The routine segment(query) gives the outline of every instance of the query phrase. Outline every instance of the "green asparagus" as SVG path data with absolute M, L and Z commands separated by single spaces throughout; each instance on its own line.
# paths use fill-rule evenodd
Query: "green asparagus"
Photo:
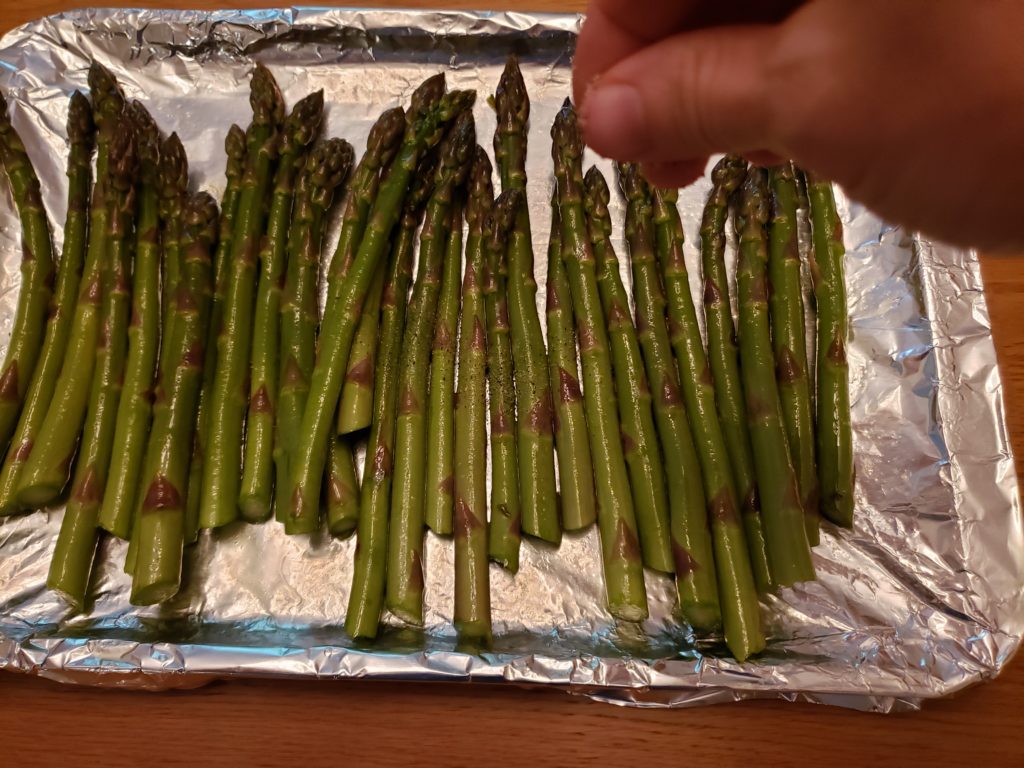
M 537 287 L 535 277 L 529 211 L 526 199 L 527 130 L 530 110 L 529 96 L 516 57 L 509 57 L 494 98 L 497 119 L 494 148 L 503 190 L 518 189 L 524 197 L 508 238 L 508 305 L 515 378 L 521 519 L 521 528 L 526 534 L 557 544 L 561 538 L 555 482 L 553 434 L 553 407 L 544 342 L 535 299 Z
M 636 522 L 620 435 L 607 331 L 597 283 L 594 255 L 589 238 L 583 201 L 582 157 L 583 149 L 576 113 L 567 99 L 552 127 L 553 151 L 563 243 L 563 255 L 570 286 L 582 361 L 586 415 L 594 466 L 606 592 L 609 609 L 615 618 L 636 622 L 647 617 L 648 611 L 641 552 L 637 537 Z
M 620 186 L 628 204 L 625 227 L 631 262 L 639 341 L 650 385 L 654 395 L 654 413 L 665 462 L 675 576 L 680 613 L 698 632 L 710 632 L 721 625 L 721 614 L 711 537 L 708 525 L 701 470 L 687 418 L 679 380 L 671 349 L 665 314 L 665 298 L 655 256 L 653 213 L 649 190 L 636 165 L 620 165 L 618 169 Z
M 238 200 L 227 279 L 224 297 L 222 322 L 217 343 L 217 362 L 210 402 L 210 419 L 200 501 L 200 525 L 204 528 L 216 528 L 231 522 L 237 518 L 244 419 L 249 393 L 246 385 L 249 369 L 257 260 L 277 153 L 284 108 L 282 95 L 271 73 L 263 65 L 257 65 L 252 80 L 250 101 L 254 115 L 247 136 L 247 165 Z
M 774 590 L 763 529 L 738 361 L 738 354 L 725 259 L 725 231 L 730 198 L 743 182 L 747 165 L 743 159 L 735 156 L 726 156 L 712 170 L 712 189 L 703 212 L 700 244 L 703 272 L 703 303 L 708 342 L 708 355 L 721 427 L 732 468 L 756 587 L 760 593 L 766 594 Z M 665 279 L 685 279 L 685 272 Z
M 280 297 L 285 267 L 288 229 L 292 214 L 295 179 L 309 146 L 318 135 L 323 118 L 324 91 L 317 91 L 298 102 L 284 124 L 279 157 L 260 261 L 260 271 L 253 324 L 249 402 L 239 506 L 243 518 L 251 522 L 260 522 L 270 515 L 273 498 L 273 468 L 274 431 L 279 362 L 280 312 Z
M 475 141 L 475 125 L 471 111 L 467 110 L 458 116 L 440 147 L 439 160 L 421 234 L 418 275 L 410 303 L 399 363 L 399 395 L 396 428 L 387 574 L 387 605 L 389 610 L 404 621 L 418 625 L 422 620 L 423 577 L 422 572 L 423 529 L 426 492 L 426 412 L 429 378 L 429 360 L 444 263 L 448 253 L 448 238 L 456 196 L 467 174 Z
M 218 214 L 216 201 L 206 193 L 199 193 L 190 199 L 183 214 L 183 259 L 181 276 L 174 301 L 176 315 L 170 344 L 172 362 L 163 373 L 155 401 L 153 424 L 146 452 L 142 488 L 138 501 L 138 535 L 137 556 L 130 599 L 134 605 L 151 605 L 168 599 L 178 592 L 181 578 L 186 503 L 185 490 L 204 361 L 212 284 L 210 252 L 217 233 Z
M 670 525 L 663 464 L 660 454 L 652 407 L 652 397 L 643 365 L 636 329 L 629 312 L 628 296 L 619 273 L 619 263 L 610 240 L 612 225 L 607 206 L 610 195 L 604 176 L 593 166 L 584 177 L 584 201 L 592 250 L 596 260 L 597 281 L 609 338 L 618 405 L 623 453 L 626 461 L 644 564 L 649 568 L 668 573 L 675 571 L 670 542 Z
M 712 534 L 721 608 L 727 645 L 737 660 L 743 660 L 763 649 L 765 644 L 751 563 L 737 502 L 731 464 L 716 410 L 715 393 L 690 291 L 683 250 L 683 233 L 674 191 L 655 190 L 654 197 L 658 252 L 665 287 L 671 344 L 675 353 L 686 410 L 701 466 Z
M 847 343 L 849 328 L 843 262 L 845 254 L 842 226 L 837 212 L 833 190 L 829 182 L 808 173 L 807 182 L 814 247 L 813 275 L 818 319 L 817 348 L 817 441 L 819 497 L 822 514 L 835 524 L 848 528 L 853 526 L 855 477 L 848 374 Z
M 776 367 L 772 350 L 768 312 L 768 247 L 765 229 L 768 218 L 768 188 L 766 171 L 751 167 L 742 188 L 739 224 L 740 250 L 737 268 L 737 293 L 739 305 L 739 333 L 741 372 L 771 570 L 776 583 L 783 587 L 815 578 L 795 473 L 788 449 L 775 373 Z
M 67 170 L 68 180 L 67 215 L 64 228 L 64 244 L 58 268 L 55 293 L 42 349 L 25 398 L 20 417 L 0 474 L 0 516 L 18 511 L 15 495 L 23 468 L 37 436 L 51 399 L 64 358 L 74 315 L 74 306 L 80 284 L 88 234 L 88 211 L 92 174 L 91 160 L 95 142 L 95 132 L 90 101 L 77 90 L 71 97 L 67 125 L 70 148 Z
M 596 519 L 593 472 L 579 372 L 570 290 L 563 263 L 561 229 L 556 190 L 551 200 L 552 221 L 548 253 L 547 293 L 546 309 L 550 382 L 557 383 L 557 393 L 554 399 L 554 424 L 560 486 L 560 502 L 563 527 L 570 532 L 590 527 Z
M 787 440 L 796 473 L 808 539 L 812 547 L 819 543 L 819 535 L 814 423 L 806 347 L 806 330 L 800 274 L 801 266 L 797 227 L 797 188 L 794 169 L 790 162 L 772 169 L 769 176 L 771 192 L 768 276 L 769 282 L 769 307 L 776 374 Z

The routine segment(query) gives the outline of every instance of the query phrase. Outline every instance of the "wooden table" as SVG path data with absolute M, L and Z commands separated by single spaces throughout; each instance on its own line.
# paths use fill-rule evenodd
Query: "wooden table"
M 624 709 L 590 702 L 559 693 L 463 685 L 429 685 L 346 682 L 237 681 L 213 684 L 197 691 L 159 694 L 69 687 L 21 675 L 0 673 L 0 765 L 134 765 L 153 762 L 188 765 L 203 759 L 227 765 L 351 765 L 359 768 L 395 764 L 562 766 L 566 764 L 731 766 L 736 765 L 880 765 L 899 761 L 938 766 L 1024 764 L 1024 738 L 1018 725 L 1024 693 L 1024 664 L 1017 663 L 994 683 L 973 688 L 950 700 L 930 703 L 919 713 L 882 717 L 811 705 L 760 702 L 681 711 Z M 1024 415 L 1016 407 L 1024 401 L 1024 312 L 1024 258 L 1003 258 L 984 260 L 988 299 L 1008 403 L 1007 412 L 1015 453 L 1024 450 Z M 0 9 L 0 33 L 26 21 L 77 6 L 62 0 L 5 0 Z M 554 0 L 502 1 L 505 7 L 522 10 L 583 10 L 585 3 Z M 377 2 L 377 6 L 478 8 L 489 3 L 477 0 Z M 219 0 L 180 0 L 191 7 L 258 7 L 270 4 Z M 169 5 L 165 3 L 134 2 L 135 7 Z

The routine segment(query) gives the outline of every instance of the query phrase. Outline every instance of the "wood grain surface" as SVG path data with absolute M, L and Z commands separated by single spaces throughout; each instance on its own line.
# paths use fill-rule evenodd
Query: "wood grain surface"
M 1024 663 L 1015 663 L 1001 678 L 946 700 L 926 704 L 921 712 L 883 717 L 812 705 L 762 702 L 673 711 L 617 708 L 556 692 L 470 685 L 336 682 L 229 681 L 188 692 L 152 693 L 72 687 L 13 673 L 0 673 L 0 766 L 97 765 L 190 765 L 209 762 L 227 766 L 336 765 L 370 768 L 383 765 L 506 766 L 623 765 L 749 766 L 864 765 L 995 766 L 1024 764 L 1024 738 L 1018 725 L 1024 694 Z M 1024 258 L 984 259 L 986 290 L 1003 377 L 1008 417 L 1015 453 L 1021 453 L 1024 423 L 1019 407 L 1024 401 Z M 35 18 L 76 7 L 60 0 L 0 0 L 0 32 Z M 583 10 L 585 2 L 501 1 L 504 7 L 517 10 Z M 427 2 L 378 0 L 375 6 L 475 8 L 487 0 Z M 180 0 L 191 7 L 224 8 L 261 7 L 267 4 L 222 0 Z M 157 8 L 168 4 L 142 1 L 131 5 Z

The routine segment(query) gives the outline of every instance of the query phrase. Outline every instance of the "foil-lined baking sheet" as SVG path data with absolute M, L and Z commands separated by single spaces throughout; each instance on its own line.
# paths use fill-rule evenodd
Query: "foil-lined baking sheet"
M 997 674 L 1016 650 L 1024 627 L 1024 536 L 997 366 L 976 254 L 931 243 L 882 220 L 841 195 L 852 333 L 849 352 L 858 485 L 855 529 L 850 533 L 826 525 L 814 558 L 820 579 L 770 598 L 762 611 L 771 642 L 762 657 L 740 665 L 715 641 L 700 641 L 672 617 L 673 589 L 669 578 L 648 573 L 651 618 L 641 626 L 615 623 L 605 609 L 596 529 L 567 536 L 559 549 L 525 540 L 520 573 L 514 578 L 492 565 L 494 650 L 474 656 L 456 650 L 452 616 L 453 556 L 451 542 L 426 534 L 426 627 L 407 629 L 390 620 L 375 644 L 354 644 L 343 632 L 355 540 L 285 536 L 279 525 L 233 525 L 204 537 L 187 554 L 185 588 L 171 603 L 146 609 L 129 606 L 123 542 L 103 540 L 87 613 L 72 614 L 44 584 L 62 513 L 58 508 L 0 522 L 0 666 L 70 682 L 155 688 L 190 687 L 222 676 L 365 677 L 427 681 L 470 680 L 559 687 L 606 701 L 647 706 L 688 706 L 749 698 L 781 697 L 880 711 L 911 708 Z M 65 212 L 65 122 L 68 95 L 86 87 L 87 66 L 95 58 L 117 74 L 128 96 L 143 101 L 166 132 L 178 131 L 190 155 L 193 184 L 218 196 L 223 186 L 223 137 L 231 122 L 248 123 L 248 76 L 254 60 L 270 66 L 291 104 L 317 87 L 326 90 L 328 132 L 361 147 L 373 120 L 384 108 L 403 103 L 424 76 L 444 70 L 452 87 L 479 89 L 476 113 L 480 142 L 489 147 L 495 119 L 486 104 L 508 53 L 518 53 L 533 102 L 528 166 L 539 303 L 543 299 L 551 185 L 549 125 L 570 87 L 570 65 L 580 17 L 495 13 L 292 9 L 217 13 L 99 10 L 72 12 L 31 23 L 0 39 L 0 83 L 41 179 L 58 246 Z M 20 228 L 5 184 L 0 199 L 0 343 L 8 336 L 19 287 Z M 708 184 L 704 180 L 680 194 L 695 298 L 699 298 L 698 223 Z M 623 254 L 621 200 L 613 195 L 614 242 Z M 609 176 L 610 164 L 591 156 Z

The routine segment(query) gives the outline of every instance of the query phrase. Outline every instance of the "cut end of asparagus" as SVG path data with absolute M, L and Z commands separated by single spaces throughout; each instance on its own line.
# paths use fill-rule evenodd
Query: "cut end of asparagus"
M 494 101 L 499 132 L 510 133 L 522 133 L 526 128 L 530 112 L 530 102 L 528 93 L 516 55 L 511 55 L 508 59 L 495 93 Z
M 294 107 L 285 124 L 282 151 L 286 153 L 294 154 L 311 144 L 320 132 L 324 116 L 324 90 L 319 90 L 301 99 Z
M 470 227 L 479 227 L 483 225 L 490 211 L 493 201 L 492 165 L 485 149 L 478 144 L 475 149 L 472 163 L 469 171 L 468 192 L 468 197 L 466 209 L 466 217 Z
M 581 133 L 579 128 L 577 115 L 571 101 L 567 98 L 564 102 L 554 121 L 551 132 L 553 143 L 552 148 L 553 156 L 557 158 L 562 157 L 571 163 L 576 160 L 582 158 L 583 150 L 583 142 Z
M 608 206 L 610 199 L 610 192 L 605 177 L 596 166 L 592 166 L 587 172 L 584 179 L 584 207 L 591 220 L 592 229 L 598 229 L 596 233 L 606 238 L 610 237 L 612 230 L 612 225 Z
M 285 109 L 284 98 L 276 81 L 269 69 L 261 63 L 257 63 L 252 76 L 250 96 L 250 102 L 253 112 L 253 124 L 279 126 L 283 122 Z
M 69 141 L 73 144 L 80 144 L 91 143 L 95 129 L 93 118 L 92 106 L 88 98 L 81 91 L 75 91 L 70 98 L 67 126 Z

